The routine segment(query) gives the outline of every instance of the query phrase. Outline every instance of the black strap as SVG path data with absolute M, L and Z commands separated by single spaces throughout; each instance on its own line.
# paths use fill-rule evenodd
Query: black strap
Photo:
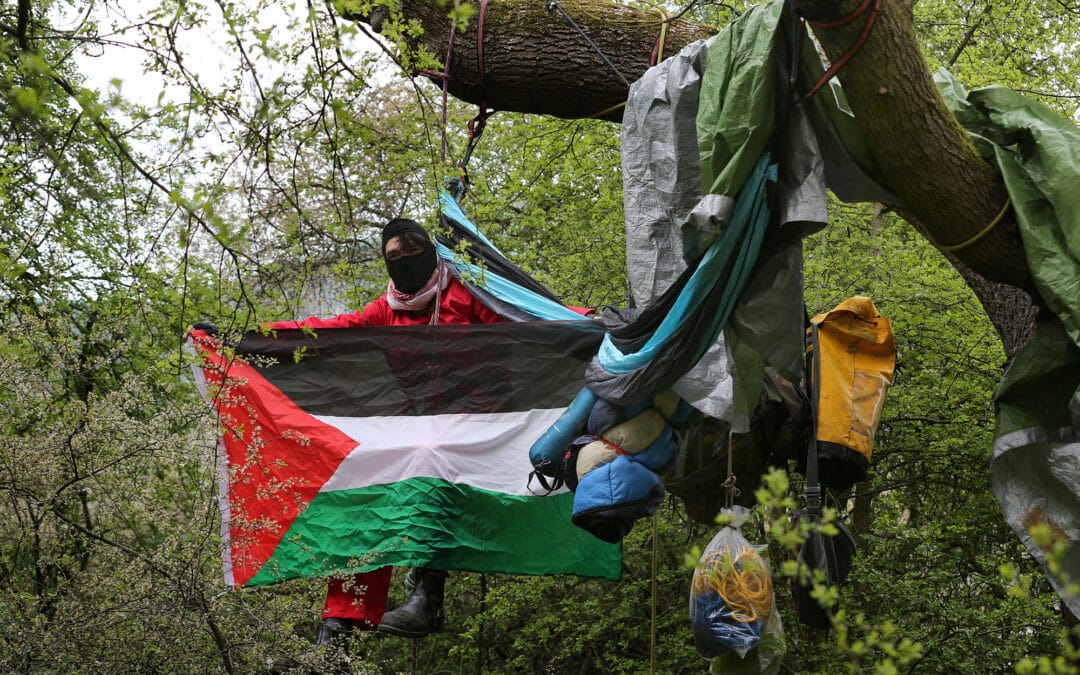
M 820 401 L 820 380 L 821 370 L 820 361 L 821 357 L 818 324 L 811 322 L 811 371 L 810 375 L 811 399 L 811 433 L 807 445 L 807 456 L 805 472 L 805 488 L 806 510 L 810 516 L 820 516 L 822 511 L 822 494 L 818 472 L 817 423 L 817 418 Z
M 547 478 L 543 474 L 538 471 L 534 470 L 529 475 L 526 486 L 530 493 L 537 495 L 543 494 L 546 496 L 559 489 L 564 485 L 564 478 L 561 470 L 555 477 L 551 478 L 550 484 Z M 545 491 L 542 493 L 533 490 L 531 486 L 534 477 Z

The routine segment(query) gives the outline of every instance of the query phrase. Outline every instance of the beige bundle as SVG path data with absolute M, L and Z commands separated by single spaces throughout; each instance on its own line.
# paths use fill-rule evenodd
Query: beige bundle
M 643 451 L 653 444 L 664 431 L 679 402 L 679 398 L 674 392 L 666 391 L 654 397 L 652 406 L 632 418 L 612 427 L 602 434 L 599 439 L 582 447 L 578 455 L 576 470 L 578 480 L 591 471 L 613 461 L 619 454 L 634 455 Z

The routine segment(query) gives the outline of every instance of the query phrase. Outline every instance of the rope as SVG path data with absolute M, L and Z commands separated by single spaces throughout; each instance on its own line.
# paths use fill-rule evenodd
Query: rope
M 483 46 L 484 24 L 486 11 L 488 0 L 482 0 L 480 5 L 478 19 L 477 55 L 478 67 L 478 72 L 481 86 L 485 78 L 485 74 L 483 54 Z
M 734 498 L 741 493 L 736 487 L 737 479 L 733 471 L 733 432 L 729 427 L 728 442 L 727 465 L 727 476 L 721 486 L 725 491 L 725 500 L 726 508 L 731 509 L 734 504 Z
M 627 451 L 618 445 L 600 436 L 595 436 L 595 440 L 601 443 L 614 451 L 618 455 L 628 456 Z
M 624 107 L 625 107 L 627 102 L 623 101 L 596 113 L 588 116 L 591 118 L 600 118 L 609 113 Z
M 869 8 L 873 0 L 863 0 L 862 4 L 858 7 L 850 14 L 831 21 L 817 20 L 804 17 L 808 23 L 816 28 L 824 28 L 829 29 L 841 26 L 851 22 L 857 18 Z
M 670 19 L 669 15 L 665 12 L 658 9 L 662 15 L 661 30 L 653 49 L 650 60 L 650 67 L 657 65 L 663 58 L 663 52 Z
M 650 637 L 650 674 L 655 675 L 656 669 L 657 621 L 658 587 L 657 577 L 658 573 L 658 512 L 653 515 L 651 584 L 652 598 Z
M 832 21 L 821 21 L 809 19 L 797 11 L 796 34 L 792 60 L 793 66 L 790 76 L 789 87 L 793 92 L 798 69 L 798 55 L 802 45 L 803 27 L 807 23 L 818 29 L 828 29 L 844 25 L 853 21 L 869 10 L 869 14 L 865 26 L 856 40 L 824 73 L 807 93 L 801 96 L 796 94 L 794 98 L 796 105 L 814 95 L 860 50 L 867 40 L 881 8 L 881 0 L 863 0 L 862 4 L 850 14 Z
M 605 63 L 618 77 L 623 84 L 629 89 L 630 83 L 610 60 L 559 4 L 557 0 L 547 0 L 546 4 L 546 8 L 549 12 L 553 9 L 557 9 L 565 19 L 582 37 L 586 42 L 601 58 Z
M 761 557 L 753 546 L 743 546 L 733 555 L 729 550 L 715 551 L 703 557 L 700 563 L 705 573 L 695 574 L 692 583 L 692 592 L 699 596 L 710 590 L 717 593 L 731 612 L 732 619 L 744 623 L 761 622 L 767 618 L 772 609 L 771 582 Z
M 464 155 L 458 166 L 461 176 L 462 192 L 454 198 L 460 203 L 464 198 L 470 182 L 467 167 L 473 152 L 486 126 L 487 118 L 497 111 L 488 108 L 485 100 L 481 102 L 478 114 L 468 122 L 468 139 Z
M 451 22 L 446 59 L 442 73 L 433 73 L 427 70 L 421 73 L 434 79 L 442 79 L 442 108 L 440 117 L 441 135 L 440 162 L 445 165 L 448 147 L 447 128 L 448 86 L 453 48 L 456 35 L 456 22 Z M 460 4 L 460 0 L 455 0 L 454 9 L 455 16 Z
M 930 240 L 936 247 L 945 252 L 954 252 L 962 250 L 976 243 L 993 230 L 1004 218 L 1011 206 L 1011 199 L 1007 197 L 1004 205 L 997 215 L 985 228 L 969 239 L 959 244 L 949 246 L 941 245 L 932 238 L 927 235 Z
M 455 196 L 455 200 L 459 203 L 463 200 L 468 191 L 470 182 L 467 167 L 478 141 L 486 126 L 487 118 L 496 111 L 488 108 L 485 97 L 478 106 L 479 110 L 477 115 L 468 122 L 468 135 L 466 147 L 463 157 L 458 166 L 460 177 L 459 184 L 461 188 Z M 477 67 L 481 88 L 485 79 L 485 72 L 483 52 L 484 40 L 484 28 L 487 5 L 489 0 L 482 0 L 479 9 L 477 31 Z

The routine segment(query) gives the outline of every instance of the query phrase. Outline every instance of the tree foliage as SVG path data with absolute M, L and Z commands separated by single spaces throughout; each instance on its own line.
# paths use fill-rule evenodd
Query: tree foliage
M 298 581 L 252 592 L 226 592 L 221 583 L 215 423 L 191 385 L 180 337 L 187 323 L 209 317 L 227 330 L 250 329 L 256 321 L 346 310 L 376 297 L 384 278 L 372 241 L 384 220 L 405 213 L 434 224 L 436 188 L 463 155 L 470 108 L 450 99 L 444 128 L 439 87 L 402 76 L 362 30 L 321 4 L 160 2 L 150 5 L 92 4 L 22 1 L 0 9 L 0 257 L 0 601 L 0 668 L 13 671 L 252 671 L 279 657 L 301 653 L 314 631 L 321 584 Z M 900 377 L 887 402 L 871 479 L 857 487 L 847 506 L 861 547 L 853 581 L 839 597 L 845 620 L 828 636 L 798 627 L 782 580 L 777 594 L 790 643 L 786 671 L 888 670 L 899 665 L 924 672 L 1053 668 L 1037 657 L 1063 653 L 1059 608 L 1044 579 L 1003 522 L 987 486 L 992 391 L 1005 356 L 975 297 L 949 264 L 892 214 L 837 204 L 831 228 L 806 242 L 807 307 L 818 312 L 855 293 L 869 293 L 895 322 L 901 351 Z M 687 623 L 688 551 L 709 541 L 712 529 L 688 523 L 673 499 L 653 522 L 640 522 L 625 543 L 626 573 L 622 582 L 453 574 L 450 583 L 450 631 L 421 643 L 418 669 L 484 672 L 702 672 Z M 626 302 L 618 129 L 610 123 L 499 113 L 491 119 L 468 168 L 474 180 L 465 208 L 501 248 L 569 303 L 591 306 Z M 919 3 L 916 18 L 928 62 L 947 65 L 970 86 L 999 82 L 1030 90 L 1066 114 L 1075 115 L 1077 73 L 1076 8 L 1054 1 L 1012 5 Z M 411 667 L 408 643 L 363 636 L 353 642 L 357 671 L 400 672 Z M 787 513 L 773 494 L 750 535 L 770 545 L 778 580 L 790 553 L 776 537 Z M 135 70 L 90 87 L 85 77 L 116 53 Z M 410 54 L 409 67 L 439 69 L 438 56 Z M 402 43 L 415 27 L 404 22 L 388 34 Z M 708 5 L 705 16 L 726 22 L 729 9 Z

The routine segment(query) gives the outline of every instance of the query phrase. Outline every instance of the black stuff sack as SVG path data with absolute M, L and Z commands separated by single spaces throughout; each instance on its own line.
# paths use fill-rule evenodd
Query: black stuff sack
M 814 581 L 817 576 L 816 571 L 821 570 L 826 585 L 840 587 L 846 582 L 856 550 L 854 538 L 842 524 L 835 521 L 829 524 L 837 530 L 836 535 L 829 535 L 816 528 L 807 534 L 800 548 L 798 559 L 800 571 L 794 582 L 794 599 L 800 623 L 814 628 L 827 629 L 831 627 L 832 608 L 826 609 L 813 597 Z M 812 519 L 820 521 L 812 515 Z

